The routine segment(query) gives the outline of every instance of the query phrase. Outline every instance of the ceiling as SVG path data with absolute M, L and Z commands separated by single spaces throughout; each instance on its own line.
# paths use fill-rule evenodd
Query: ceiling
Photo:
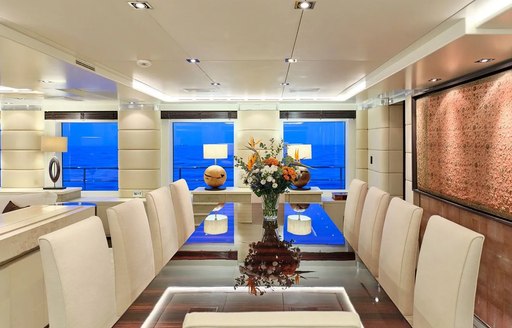
M 512 58 L 512 0 L 317 0 L 313 10 L 294 10 L 294 0 L 214 0 L 148 0 L 153 10 L 134 10 L 123 0 L 99 1 L 36 0 L 18 1 L 0 0 L 0 85 L 16 88 L 31 89 L 37 92 L 16 91 L 2 94 L 2 102 L 45 98 L 75 102 L 89 100 L 120 102 L 253 101 L 335 101 L 352 103 L 357 98 L 371 97 L 384 93 L 391 94 L 400 90 L 430 87 L 429 78 L 438 77 L 444 81 L 483 68 L 473 62 L 478 58 L 491 57 L 496 59 L 494 63 Z M 141 59 L 152 61 L 151 67 L 140 67 L 136 62 Z M 201 63 L 189 64 L 185 58 L 199 58 Z M 285 63 L 285 58 L 296 58 L 298 63 Z M 77 65 L 77 60 L 90 68 Z

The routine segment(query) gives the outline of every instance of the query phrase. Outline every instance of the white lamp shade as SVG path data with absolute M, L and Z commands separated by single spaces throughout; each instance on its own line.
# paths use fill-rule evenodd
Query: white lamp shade
M 206 234 L 215 235 L 226 233 L 228 230 L 228 219 L 226 215 L 218 214 L 209 214 L 204 221 L 204 231 Z
M 67 137 L 44 136 L 43 136 L 41 138 L 41 151 L 48 152 L 67 152 Z
M 301 159 L 311 159 L 312 157 L 312 149 L 311 144 L 292 144 L 287 146 L 287 150 L 288 156 L 295 158 L 295 154 L 297 150 L 298 153 L 298 158 Z
M 311 225 L 311 218 L 307 216 L 301 215 L 290 215 L 288 216 L 287 225 L 287 231 L 290 233 L 297 235 L 306 235 L 310 234 L 312 230 Z
M 206 159 L 224 159 L 228 157 L 228 145 L 226 144 L 203 144 L 203 158 Z

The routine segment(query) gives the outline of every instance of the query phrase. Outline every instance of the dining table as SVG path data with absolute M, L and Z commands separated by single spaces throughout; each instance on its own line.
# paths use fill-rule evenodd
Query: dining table
M 179 250 L 120 318 L 114 327 L 181 327 L 185 315 L 190 312 L 290 311 L 290 316 L 295 311 L 357 311 L 365 327 L 410 327 L 408 322 L 347 244 L 341 232 L 323 209 L 320 203 L 304 204 L 280 203 L 277 221 L 267 221 L 263 219 L 261 204 L 222 203 L 217 206 L 202 222 Z

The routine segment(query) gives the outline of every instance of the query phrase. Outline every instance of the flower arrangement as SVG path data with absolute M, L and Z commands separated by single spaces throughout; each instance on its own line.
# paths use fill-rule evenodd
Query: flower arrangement
M 243 286 L 247 286 L 250 294 L 259 295 L 264 294 L 266 288 L 271 288 L 275 286 L 280 286 L 284 288 L 290 287 L 295 284 L 299 284 L 300 278 L 304 278 L 301 274 L 306 273 L 311 271 L 298 271 L 301 257 L 301 250 L 297 247 L 293 247 L 291 242 L 279 240 L 276 230 L 278 222 L 266 221 L 263 223 L 264 233 L 262 241 L 254 242 L 249 245 L 249 252 L 243 264 L 239 268 L 241 276 L 235 279 L 235 288 Z
M 246 148 L 252 151 L 246 163 L 241 157 L 235 156 L 235 167 L 240 167 L 243 171 L 243 182 L 248 185 L 257 196 L 262 197 L 263 213 L 265 218 L 273 217 L 277 219 L 277 207 L 279 195 L 287 190 L 293 182 L 300 178 L 300 171 L 295 168 L 303 165 L 290 156 L 286 156 L 281 160 L 277 160 L 284 147 L 283 141 L 277 142 L 271 137 L 269 145 L 257 140 L 256 142 L 252 136 Z

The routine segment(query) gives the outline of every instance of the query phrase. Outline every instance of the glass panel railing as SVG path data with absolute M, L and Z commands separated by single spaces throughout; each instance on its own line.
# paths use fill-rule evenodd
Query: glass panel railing
M 84 190 L 118 190 L 118 167 L 63 167 L 63 185 L 67 187 L 80 187 Z

